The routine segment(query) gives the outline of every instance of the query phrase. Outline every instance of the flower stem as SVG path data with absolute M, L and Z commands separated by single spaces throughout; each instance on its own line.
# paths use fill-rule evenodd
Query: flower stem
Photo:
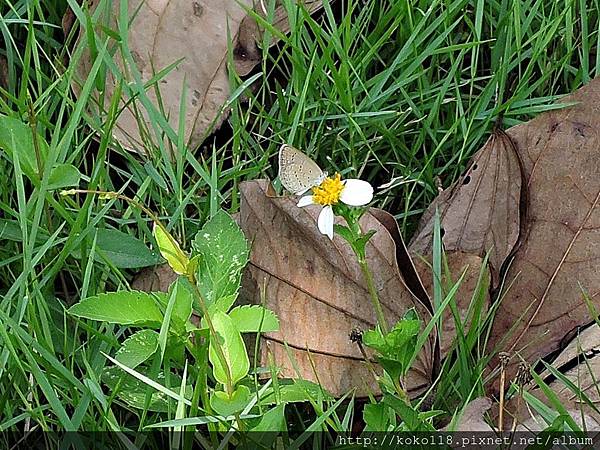
M 378 324 L 383 334 L 386 334 L 388 331 L 387 322 L 386 322 L 382 307 L 379 299 L 372 274 L 368 266 L 365 255 L 357 255 L 359 264 L 366 281 L 370 299 L 376 314 Z

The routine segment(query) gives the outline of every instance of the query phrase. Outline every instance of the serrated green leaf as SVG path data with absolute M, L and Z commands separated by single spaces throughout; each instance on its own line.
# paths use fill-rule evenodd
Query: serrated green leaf
M 72 306 L 68 311 L 71 314 L 78 317 L 124 325 L 132 325 L 139 326 L 144 325 L 156 328 L 160 327 L 163 316 L 158 306 L 154 297 L 148 293 L 137 291 L 120 291 L 118 292 L 104 293 L 97 296 L 87 298 Z
M 248 357 L 245 346 L 240 333 L 231 319 L 228 315 L 220 311 L 216 311 L 211 318 L 213 325 L 218 336 L 219 340 L 231 377 L 231 383 L 235 384 L 247 375 L 250 367 Z M 211 335 L 209 347 L 209 359 L 213 367 L 213 374 L 216 380 L 224 385 L 228 383 L 226 369 L 222 364 L 215 347 L 217 344 Z
M 167 232 L 160 226 L 155 223 L 154 226 L 153 233 L 160 252 L 174 272 L 180 275 L 185 274 L 189 263 L 189 259 L 181 249 L 178 242 L 174 239 L 172 235 Z
M 384 335 L 379 328 L 364 332 L 362 340 L 364 345 L 379 351 L 378 361 L 390 376 L 395 379 L 405 374 L 408 369 L 413 354 L 420 328 L 420 321 L 409 311 L 404 318 L 397 322 L 393 329 Z
M 240 332 L 245 333 L 249 332 L 253 333 L 261 331 L 262 332 L 271 332 L 279 330 L 279 321 L 274 312 L 259 305 L 243 305 L 235 308 L 230 311 L 229 316 Z
M 354 240 L 354 236 L 352 232 L 348 227 L 344 225 L 334 224 L 334 229 L 335 233 L 336 233 L 350 244 L 352 244 Z
M 115 359 L 121 363 L 131 368 L 135 368 L 146 360 L 155 353 L 158 348 L 158 335 L 155 331 L 146 329 L 137 332 L 125 340 L 120 348 L 115 355 Z
M 197 277 L 199 281 L 199 289 L 209 305 L 217 300 L 224 297 L 237 294 L 240 284 L 242 271 L 248 261 L 248 244 L 240 228 L 226 212 L 220 210 L 209 220 L 197 234 L 192 244 L 195 253 L 201 256 L 197 272 Z
M 354 249 L 357 254 L 364 254 L 365 252 L 365 248 L 370 239 L 373 237 L 376 232 L 375 230 L 370 230 L 366 233 L 365 233 L 352 244 L 352 245 Z
M 227 393 L 223 391 L 214 391 L 210 399 L 211 408 L 217 413 L 224 416 L 232 415 L 241 411 L 244 409 L 250 400 L 251 393 L 249 387 L 240 384 L 230 398 Z
M 96 249 L 117 268 L 138 268 L 152 266 L 161 261 L 160 255 L 155 251 L 149 249 L 142 241 L 131 235 L 114 229 L 98 229 L 97 234 Z M 102 261 L 101 257 L 97 256 L 98 260 Z

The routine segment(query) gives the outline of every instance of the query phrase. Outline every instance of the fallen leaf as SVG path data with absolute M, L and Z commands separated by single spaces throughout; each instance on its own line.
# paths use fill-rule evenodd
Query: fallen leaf
M 357 396 L 379 391 L 374 379 L 365 366 L 358 346 L 350 341 L 349 336 L 352 330 L 374 328 L 376 321 L 362 273 L 349 246 L 337 236 L 331 241 L 319 233 L 316 224 L 319 207 L 298 208 L 292 197 L 267 197 L 268 181 L 254 181 L 240 184 L 241 201 L 240 224 L 247 238 L 252 244 L 250 263 L 241 293 L 250 302 L 260 302 L 262 293 L 265 298 L 267 307 L 276 313 L 280 321 L 280 332 L 265 335 L 268 345 L 261 345 L 261 364 L 267 365 L 270 351 L 283 376 L 317 381 L 332 394 L 339 396 L 356 387 Z M 365 214 L 361 223 L 363 229 L 377 231 L 367 247 L 367 257 L 383 307 L 385 315 L 391 323 L 397 321 L 409 308 L 415 308 L 421 320 L 426 323 L 432 318 L 429 310 L 406 285 L 401 275 L 396 258 L 396 244 L 384 226 L 372 214 Z M 419 394 L 431 384 L 435 346 L 431 339 L 424 347 L 405 383 L 411 396 Z M 295 360 L 297 373 L 288 356 Z
M 411 291 L 432 314 L 433 310 L 431 304 L 431 298 L 424 286 L 418 270 L 405 244 L 395 218 L 389 213 L 380 209 L 372 208 L 369 213 L 376 218 L 386 229 L 396 244 L 396 260 L 401 271 L 404 282 L 408 286 Z
M 239 29 L 238 42 L 236 50 L 239 53 L 245 54 L 250 61 L 260 59 L 259 43 L 261 43 L 263 30 L 261 25 L 257 22 L 253 16 L 249 14 L 241 21 Z M 281 1 L 277 1 L 275 7 L 271 24 L 283 34 L 287 34 L 290 30 L 290 26 L 288 18 L 287 10 L 281 3 Z M 322 0 L 303 0 L 298 2 L 310 15 L 322 8 Z M 246 63 L 243 59 L 236 62 L 236 71 L 240 76 L 244 76 L 253 68 L 255 64 Z M 264 2 L 255 2 L 254 11 L 263 18 L 268 18 L 268 11 L 265 9 L 266 5 Z M 272 37 L 270 44 L 272 46 L 278 42 L 277 37 Z
M 505 278 L 506 289 L 496 314 L 488 348 L 518 354 L 526 361 L 531 363 L 558 350 L 565 336 L 575 329 L 593 321 L 583 298 L 581 288 L 585 289 L 596 306 L 600 289 L 598 262 L 600 256 L 600 79 L 596 79 L 563 100 L 577 103 L 563 109 L 547 112 L 533 120 L 508 130 L 523 160 L 525 181 L 529 194 L 527 235 L 520 237 L 523 243 L 516 253 Z M 507 369 L 509 377 L 515 374 L 517 358 L 512 358 L 515 362 Z
M 140 73 L 142 82 L 146 83 L 154 77 L 157 72 L 181 60 L 175 69 L 171 70 L 158 84 L 162 106 L 173 129 L 178 130 L 180 102 L 185 100 L 185 139 L 193 147 L 198 146 L 211 126 L 218 127 L 224 119 L 222 108 L 230 94 L 227 66 L 228 51 L 227 44 L 229 35 L 236 46 L 240 22 L 246 15 L 244 7 L 252 7 L 252 0 L 235 1 L 200 0 L 196 1 L 182 0 L 129 0 L 128 10 L 131 20 L 128 33 L 128 44 L 132 59 Z M 123 98 L 122 103 L 125 107 L 118 119 L 113 130 L 114 137 L 125 147 L 138 152 L 145 147 L 135 112 L 141 113 L 146 122 L 150 124 L 148 112 L 139 99 Z M 120 1 L 113 1 L 111 11 L 103 10 L 98 23 L 104 23 L 107 15 L 110 28 L 117 29 L 116 20 L 119 13 Z M 79 64 L 79 74 L 82 80 L 86 79 L 93 63 L 90 52 L 87 48 Z M 122 74 L 131 74 L 135 68 L 128 65 L 126 56 L 119 50 L 113 57 Z M 112 73 L 107 77 L 104 95 L 110 100 L 118 83 Z M 146 90 L 147 97 L 158 111 L 157 89 L 151 87 Z M 234 52 L 234 61 L 247 59 L 243 52 Z M 85 44 L 88 38 L 83 31 L 79 40 Z
M 179 130 L 181 101 L 185 101 L 185 140 L 192 149 L 200 145 L 208 133 L 218 128 L 227 116 L 226 103 L 230 96 L 228 66 L 228 37 L 231 38 L 233 49 L 233 66 L 240 77 L 248 74 L 262 58 L 255 40 L 259 38 L 257 25 L 247 14 L 247 9 L 254 7 L 254 0 L 144 0 L 128 0 L 128 12 L 131 19 L 128 34 L 128 45 L 135 67 L 129 65 L 127 56 L 119 49 L 113 58 L 127 84 L 135 79 L 132 74 L 138 69 L 142 83 L 148 83 L 160 71 L 175 63 L 176 67 L 168 72 L 158 83 L 147 88 L 145 93 L 155 110 L 159 112 L 157 88 L 160 92 L 160 104 L 174 130 Z M 113 131 L 114 138 L 124 147 L 135 152 L 142 152 L 145 147 L 144 142 L 148 140 L 158 144 L 153 130 L 141 130 L 136 117 L 142 116 L 142 123 L 151 124 L 148 111 L 140 99 L 125 95 L 121 102 L 123 109 L 116 122 Z M 86 48 L 78 66 L 79 80 L 86 80 L 94 62 L 87 42 L 88 36 L 82 30 L 79 40 Z M 110 11 L 103 10 L 98 23 L 107 23 L 110 28 L 117 29 L 116 20 L 119 13 L 120 2 L 115 0 Z M 101 94 L 108 99 L 112 97 L 119 82 L 110 72 L 106 79 L 105 91 Z M 281 6 L 275 11 L 276 26 L 284 23 L 285 9 Z M 69 30 L 73 20 L 72 13 L 66 12 L 63 25 L 66 34 Z M 308 2 L 308 10 L 316 10 L 320 2 Z M 106 36 L 99 26 L 96 31 L 104 40 Z M 97 2 L 92 2 L 89 9 L 94 10 Z M 74 86 L 75 92 L 79 91 L 79 86 Z
M 473 158 L 466 173 L 449 188 L 436 198 L 424 214 L 417 231 L 409 246 L 411 255 L 431 255 L 435 214 L 438 210 L 443 234 L 443 242 L 446 252 L 456 251 L 473 254 L 483 258 L 490 251 L 489 264 L 493 287 L 497 286 L 501 265 L 510 254 L 517 243 L 521 226 L 521 216 L 526 210 L 526 190 L 521 189 L 522 170 L 518 154 L 510 138 L 500 130 L 496 130 L 490 137 L 485 145 Z
M 446 292 L 454 285 L 464 272 L 464 276 L 453 300 L 460 319 L 464 336 L 469 331 L 475 310 L 475 306 L 481 307 L 476 313 L 484 318 L 488 309 L 489 301 L 489 292 L 487 288 L 489 284 L 489 272 L 486 267 L 482 274 L 482 267 L 484 259 L 476 255 L 457 251 L 445 253 L 450 280 L 444 273 L 441 281 L 442 285 L 447 287 Z M 457 324 L 449 304 L 442 314 L 440 337 L 440 355 L 443 359 L 452 348 L 457 334 Z M 433 298 L 433 277 L 430 260 L 426 260 L 416 257 L 414 261 L 418 272 L 421 276 L 425 290 L 429 293 L 430 298 Z M 479 303 L 474 301 L 478 293 L 485 297 L 482 301 L 478 299 Z M 481 286 L 479 284 L 481 278 Z
M 168 292 L 169 287 L 177 278 L 177 274 L 166 264 L 162 264 L 154 267 L 145 268 L 138 273 L 130 285 L 134 290 L 138 290 L 148 292 L 156 292 L 160 291 L 164 292 Z
M 457 423 L 451 424 L 443 429 L 443 431 L 470 432 L 491 432 L 495 430 L 484 420 L 484 415 L 492 407 L 492 401 L 486 397 L 480 397 L 469 402 L 464 408 L 458 419 Z
M 597 383 L 600 378 L 600 328 L 595 324 L 579 332 L 550 364 L 575 386 L 596 406 L 600 401 L 600 393 L 597 387 Z M 596 409 L 589 406 L 585 399 L 547 369 L 539 375 L 556 395 L 558 400 L 580 427 L 589 430 L 600 431 L 600 414 Z M 519 402 L 515 396 L 506 405 L 506 409 L 510 418 L 516 417 L 523 429 L 538 431 L 543 429 L 547 426 L 544 420 L 530 408 L 523 407 L 523 399 Z M 553 404 L 533 380 L 524 388 L 532 395 L 547 405 L 550 409 L 554 409 Z

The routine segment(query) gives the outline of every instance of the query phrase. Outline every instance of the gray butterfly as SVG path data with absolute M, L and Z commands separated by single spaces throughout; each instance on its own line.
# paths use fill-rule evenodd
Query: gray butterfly
M 287 144 L 283 144 L 279 151 L 279 178 L 284 188 L 288 191 L 296 195 L 300 195 L 304 193 L 314 186 L 318 186 L 324 180 L 327 175 L 311 158 L 299 150 Z

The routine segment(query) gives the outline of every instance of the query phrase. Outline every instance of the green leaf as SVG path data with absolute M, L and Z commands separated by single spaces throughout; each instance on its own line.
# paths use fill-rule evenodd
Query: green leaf
M 241 411 L 246 407 L 250 400 L 251 393 L 249 387 L 240 384 L 230 398 L 227 393 L 223 391 L 214 391 L 210 399 L 211 408 L 217 413 L 224 416 L 229 416 Z
M 174 272 L 181 275 L 186 273 L 189 263 L 189 259 L 181 249 L 178 242 L 173 237 L 170 233 L 166 232 L 163 228 L 155 223 L 153 233 L 157 243 L 160 252 Z
M 405 425 L 405 431 L 432 431 L 434 430 L 433 426 L 425 422 L 420 416 L 418 411 L 414 407 L 395 396 L 390 394 L 384 395 L 383 403 L 393 409 L 403 421 Z
M 279 322 L 274 312 L 259 305 L 246 305 L 242 306 L 238 306 L 230 311 L 229 316 L 239 331 L 243 333 L 249 332 L 251 333 L 260 332 L 271 332 L 279 330 Z
M 307 380 L 284 380 L 279 380 L 279 385 L 276 396 L 273 388 L 270 388 L 261 399 L 260 404 L 267 405 L 279 403 L 287 403 L 304 402 L 314 400 L 333 400 L 334 398 L 330 393 L 317 384 Z
M 398 380 L 404 373 L 406 367 L 404 363 L 400 361 L 394 359 L 378 356 L 377 361 L 390 376 L 394 380 Z
M 256 432 L 282 432 L 287 430 L 285 418 L 285 404 L 279 404 L 265 413 L 258 424 L 249 431 Z
M 96 296 L 87 298 L 72 306 L 68 311 L 71 314 L 78 317 L 124 325 L 131 325 L 140 326 L 144 325 L 159 328 L 161 324 L 163 317 L 154 297 L 150 294 L 138 291 L 121 291 L 117 292 L 105 293 Z
M 160 328 L 158 342 L 159 346 L 161 350 L 160 356 L 160 360 L 162 363 L 167 347 L 167 341 L 170 333 L 169 333 L 171 326 L 171 319 L 173 314 L 173 310 L 177 299 L 178 293 L 178 284 L 173 282 L 172 288 L 169 293 L 168 302 L 164 314 L 163 321 Z
M 185 331 L 186 325 L 190 318 L 193 310 L 194 295 L 192 286 L 188 279 L 180 275 L 169 287 L 169 295 L 172 295 L 175 291 L 175 297 L 171 320 L 177 331 L 181 333 Z
M 334 224 L 334 231 L 351 245 L 352 245 L 355 239 L 354 235 L 350 229 L 346 226 L 344 225 Z
M 219 298 L 214 304 L 210 305 L 211 310 L 219 310 L 226 313 L 230 310 L 234 303 L 237 297 L 237 292 L 236 294 L 228 295 L 224 297 Z
M 250 430 L 249 437 L 255 444 L 260 445 L 261 448 L 269 449 L 274 448 L 273 444 L 279 433 L 286 432 L 287 430 L 285 415 L 285 404 L 279 404 L 265 413 L 261 418 L 257 425 Z
M 161 259 L 159 254 L 155 251 L 150 250 L 142 241 L 131 235 L 114 229 L 98 229 L 97 236 L 96 249 L 113 264 L 116 268 L 138 268 L 156 265 Z M 97 256 L 98 260 L 102 261 L 101 257 Z
M 363 333 L 363 344 L 378 351 L 380 355 L 378 357 L 379 362 L 390 376 L 395 379 L 402 375 L 408 370 L 413 354 L 420 328 L 420 322 L 416 317 L 414 311 L 410 310 L 406 313 L 404 318 L 397 322 L 393 329 L 384 336 L 380 329 L 370 330 Z
M 79 170 L 74 166 L 70 164 L 60 164 L 53 167 L 48 180 L 47 190 L 55 190 L 73 186 L 78 186 L 81 176 Z
M 397 325 L 384 336 L 379 329 L 375 330 L 369 330 L 363 333 L 363 343 L 368 346 L 377 350 L 384 356 L 395 359 L 401 354 L 405 352 L 414 338 L 418 335 L 420 328 L 420 320 L 412 320 L 402 319 L 395 324 Z
M 352 244 L 352 246 L 357 254 L 362 254 L 364 255 L 366 250 L 365 249 L 366 245 L 376 232 L 375 230 L 369 230 L 369 231 L 365 233 Z
M 124 341 L 121 347 L 115 355 L 115 359 L 121 363 L 131 368 L 135 368 L 140 364 L 144 362 L 155 353 L 158 347 L 158 335 L 155 331 L 146 329 L 137 332 Z
M 229 368 L 231 379 L 231 383 L 235 384 L 247 375 L 250 367 L 247 352 L 241 334 L 229 316 L 221 311 L 216 311 L 211 318 L 213 325 L 218 336 L 221 347 L 225 358 L 225 362 Z M 217 344 L 211 336 L 209 347 L 209 359 L 213 367 L 213 373 L 216 380 L 224 385 L 228 383 L 226 369 L 222 364 L 215 347 Z
M 104 368 L 101 379 L 103 383 L 107 385 L 111 391 L 117 391 L 117 397 L 130 406 L 137 409 L 143 410 L 145 407 L 146 394 L 148 390 L 152 391 L 151 399 L 147 409 L 150 411 L 161 412 L 171 412 L 175 410 L 177 402 L 163 393 L 152 388 L 141 382 L 130 374 L 124 373 L 119 367 L 113 366 Z M 182 380 L 180 376 L 173 373 L 169 374 L 169 384 L 167 385 L 164 373 L 161 372 L 155 381 L 171 389 L 178 389 L 181 384 Z M 185 398 L 191 399 L 193 390 L 191 385 L 187 385 L 185 391 Z M 141 366 L 135 370 L 141 371 Z
M 19 162 L 22 170 L 28 178 L 34 181 L 39 181 L 38 166 L 31 127 L 18 119 L 6 116 L 0 115 L 0 148 L 4 150 L 13 161 L 15 152 L 18 153 Z M 42 165 L 46 161 L 48 150 L 48 146 L 44 138 L 38 134 L 37 139 Z
M 388 410 L 387 404 L 379 403 L 366 404 L 363 410 L 363 419 L 367 425 L 366 431 L 387 431 L 389 419 L 387 412 Z
M 219 210 L 203 227 L 196 235 L 192 244 L 193 250 L 201 256 L 199 263 L 198 272 L 199 287 L 208 304 L 212 304 L 217 300 L 224 297 L 237 294 L 240 286 L 241 274 L 243 269 L 247 263 L 249 250 L 247 242 L 240 228 L 226 212 Z
M 20 225 L 18 221 L 14 220 L 4 219 L 0 218 L 0 240 L 4 239 L 13 241 L 17 242 L 21 242 L 23 238 L 23 232 Z M 36 238 L 36 245 L 41 245 L 50 239 L 50 235 L 47 231 L 42 228 L 38 228 L 38 232 Z

